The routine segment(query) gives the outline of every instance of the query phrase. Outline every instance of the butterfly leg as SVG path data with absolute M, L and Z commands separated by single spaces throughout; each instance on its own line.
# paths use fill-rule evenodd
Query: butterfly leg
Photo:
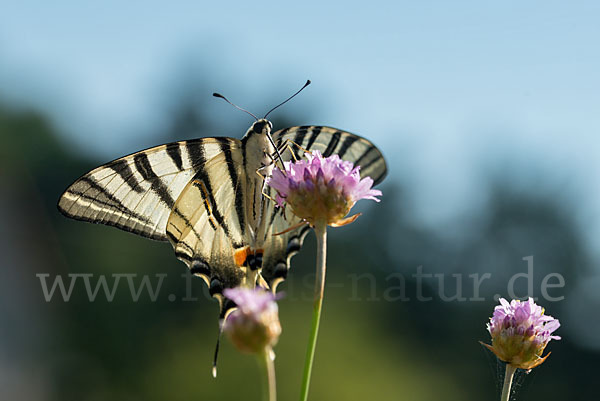
M 268 194 L 264 192 L 267 186 L 266 183 L 266 176 L 265 176 L 260 172 L 265 168 L 270 166 L 264 166 L 256 170 L 257 175 L 265 182 L 265 185 L 263 185 L 262 194 L 265 197 L 274 202 L 276 202 L 277 201 Z
M 290 142 L 293 143 L 290 139 L 286 139 L 286 141 L 275 150 L 277 151 L 272 154 L 266 154 L 270 160 L 270 162 L 256 170 L 257 175 L 262 178 L 264 184 L 263 186 L 262 195 L 271 200 L 275 201 L 269 194 L 265 193 L 266 183 L 266 176 L 261 173 L 264 169 L 273 166 L 277 164 L 277 160 L 283 160 L 279 158 L 283 155 L 286 150 L 289 150 L 292 157 L 297 162 L 297 158 L 290 145 Z M 280 168 L 284 175 L 286 174 L 285 169 L 285 165 Z
M 262 178 L 264 183 L 262 191 L 262 196 L 279 205 L 279 204 L 276 199 L 271 196 L 267 193 L 266 192 L 267 188 L 270 192 L 270 189 L 266 183 L 266 177 L 260 172 L 265 168 L 271 166 L 269 165 L 260 168 L 256 170 L 256 173 Z M 286 218 L 285 211 L 286 213 L 285 203 L 282 207 L 282 213 L 284 217 L 285 218 Z
M 279 148 L 278 150 L 279 154 L 283 154 L 286 150 L 290 152 L 290 154 L 296 163 L 296 161 L 298 161 L 299 154 L 298 154 L 297 150 L 298 148 L 302 152 L 302 156 L 307 153 L 311 153 L 310 151 L 304 148 L 303 147 L 292 140 L 288 139 L 287 138 Z M 297 148 L 297 149 L 294 149 L 293 146 Z
M 275 202 L 277 201 L 265 191 L 266 187 L 266 177 L 260 172 L 265 168 L 273 166 L 277 161 L 282 154 L 286 151 L 290 151 L 290 156 L 296 161 L 298 160 L 297 155 L 291 145 L 294 145 L 305 153 L 310 152 L 291 140 L 287 138 L 279 147 L 275 153 L 266 155 L 272 160 L 269 164 L 265 165 L 258 169 L 257 169 L 256 173 L 262 178 L 264 183 L 262 193 L 263 196 L 272 201 Z M 283 173 L 285 174 L 285 168 L 282 168 Z M 285 218 L 285 207 L 283 211 Z
M 298 159 L 297 156 L 293 150 L 290 145 L 290 143 L 294 143 L 289 139 L 286 139 L 280 146 L 277 150 L 279 154 L 283 154 L 286 150 L 289 151 L 291 156 L 294 160 L 295 163 Z
M 295 142 L 289 139 L 287 145 L 292 155 L 295 155 L 296 152 L 292 149 L 290 145 L 293 145 L 303 152 L 303 157 L 305 153 L 312 154 L 310 151 L 304 148 Z

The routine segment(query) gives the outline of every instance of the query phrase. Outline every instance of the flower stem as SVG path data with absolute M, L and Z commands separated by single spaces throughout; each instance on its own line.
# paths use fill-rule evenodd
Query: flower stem
M 327 234 L 326 230 L 327 226 L 326 223 L 315 224 L 314 228 L 317 241 L 317 264 L 315 285 L 313 318 L 306 357 L 300 399 L 302 401 L 306 401 L 308 397 L 312 368 L 316 346 L 323 299 L 326 268 L 326 244 Z
M 264 386 L 264 401 L 276 401 L 276 381 L 274 363 L 274 355 L 272 349 L 269 347 L 267 347 L 264 352 L 259 355 L 259 361 L 265 371 L 266 380 Z
M 511 388 L 512 383 L 514 375 L 516 371 L 516 367 L 510 364 L 506 364 L 506 368 L 503 387 L 501 398 L 501 401 L 509 401 L 510 398 Z

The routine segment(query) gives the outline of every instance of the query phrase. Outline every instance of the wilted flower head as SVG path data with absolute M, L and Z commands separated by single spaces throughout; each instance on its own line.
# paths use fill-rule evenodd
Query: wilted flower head
M 238 307 L 224 320 L 223 330 L 238 349 L 246 353 L 260 353 L 275 345 L 281 332 L 281 328 L 278 316 L 278 308 L 273 294 L 264 290 L 241 287 L 224 289 L 224 295 L 235 303 Z
M 286 202 L 296 215 L 314 225 L 315 222 L 324 222 L 329 225 L 338 225 L 358 200 L 365 199 L 380 200 L 375 197 L 382 195 L 381 191 L 372 189 L 373 181 L 370 177 L 360 179 L 359 166 L 354 166 L 352 162 L 341 160 L 338 155 L 323 157 L 319 151 L 306 154 L 306 160 L 299 160 L 295 162 L 284 162 L 284 172 L 276 167 L 267 183 L 277 191 L 276 201 L 282 208 Z
M 541 364 L 548 357 L 549 353 L 542 358 L 542 354 L 546 346 L 551 339 L 559 340 L 560 336 L 551 335 L 560 325 L 558 320 L 548 315 L 544 315 L 544 309 L 538 305 L 530 298 L 526 301 L 513 300 L 509 303 L 506 299 L 500 298 L 500 305 L 496 306 L 487 328 L 492 338 L 492 346 L 485 344 L 499 359 L 516 367 L 528 370 Z

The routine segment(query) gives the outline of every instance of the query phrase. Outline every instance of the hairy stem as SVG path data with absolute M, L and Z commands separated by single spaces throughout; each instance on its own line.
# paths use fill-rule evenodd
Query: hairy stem
M 316 224 L 314 228 L 317 240 L 317 249 L 316 274 L 312 325 L 309 340 L 305 362 L 300 401 L 307 401 L 308 395 L 311 377 L 312 368 L 316 346 L 323 299 L 325 281 L 326 267 L 326 244 L 327 234 L 326 230 L 327 226 L 324 222 L 320 224 Z
M 512 381 L 517 368 L 510 364 L 506 364 L 506 368 L 504 381 L 502 393 L 501 397 L 501 401 L 509 401 L 510 397 Z

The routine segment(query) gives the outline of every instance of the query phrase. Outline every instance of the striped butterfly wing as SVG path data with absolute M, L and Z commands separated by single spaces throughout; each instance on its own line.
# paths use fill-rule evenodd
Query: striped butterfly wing
M 271 216 L 269 225 L 266 231 L 263 261 L 261 275 L 268 287 L 272 292 L 276 292 L 277 286 L 287 278 L 288 271 L 290 267 L 291 258 L 298 253 L 303 243 L 304 239 L 310 230 L 310 225 L 304 225 L 292 231 L 282 233 L 302 221 L 288 210 L 284 212 L 284 209 L 275 206 L 274 201 L 269 201 L 267 206 L 267 216 Z M 268 194 L 274 196 L 273 191 L 269 189 Z
M 279 148 L 287 142 L 291 141 L 289 150 L 283 151 L 281 155 L 284 161 L 301 158 L 303 152 L 298 146 L 308 151 L 318 150 L 326 157 L 337 153 L 341 159 L 348 160 L 361 167 L 360 172 L 362 178 L 369 176 L 373 179 L 375 185 L 381 182 L 387 174 L 386 162 L 381 153 L 370 141 L 356 135 L 330 127 L 314 126 L 300 126 L 279 130 L 273 134 L 274 141 Z M 264 240 L 270 246 L 266 246 L 261 275 L 274 292 L 279 283 L 285 279 L 290 266 L 290 260 L 300 249 L 309 230 L 309 226 L 303 226 L 285 234 L 273 236 Z M 267 216 L 270 216 L 270 233 L 274 234 L 282 232 L 300 223 L 300 219 L 293 215 L 288 211 L 284 213 L 282 209 L 276 207 L 274 202 L 268 202 Z M 274 193 L 268 188 L 268 195 L 274 198 Z
M 167 235 L 175 250 L 176 256 L 188 266 L 193 274 L 202 278 L 208 286 L 210 294 L 219 300 L 221 307 L 221 317 L 231 308 L 231 304 L 224 303 L 223 290 L 241 285 L 254 286 L 256 274 L 251 272 L 246 265 L 246 252 L 249 243 L 246 233 L 244 204 L 246 197 L 244 189 L 246 180 L 240 141 L 230 139 L 229 146 L 199 168 L 196 174 L 182 191 L 167 222 Z
M 387 174 L 386 163 L 379 149 L 368 140 L 354 134 L 344 131 L 329 127 L 315 126 L 298 126 L 277 131 L 273 134 L 273 138 L 278 147 L 284 145 L 286 141 L 290 141 L 308 151 L 319 150 L 326 157 L 336 153 L 341 159 L 349 161 L 361 167 L 360 172 L 361 177 L 371 177 L 374 181 L 374 185 L 380 184 Z M 297 159 L 301 157 L 302 150 L 290 143 L 292 151 Z M 291 156 L 283 159 L 290 160 Z M 283 152 L 289 155 L 291 152 Z
M 103 165 L 86 174 L 73 183 L 63 194 L 59 200 L 58 207 L 63 214 L 74 219 L 109 225 L 156 240 L 167 241 L 166 230 L 167 221 L 181 192 L 204 164 L 228 146 L 228 138 L 203 138 L 192 140 L 170 143 L 134 153 Z

